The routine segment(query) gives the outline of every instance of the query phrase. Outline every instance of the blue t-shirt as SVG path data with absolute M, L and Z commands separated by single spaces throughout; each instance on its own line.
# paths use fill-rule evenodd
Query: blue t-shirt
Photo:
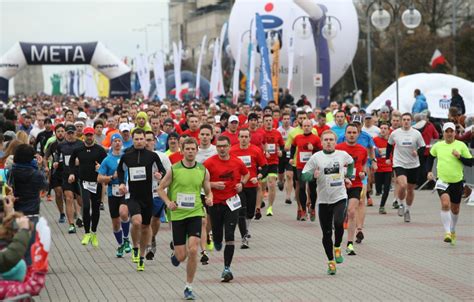
M 156 137 L 156 141 L 155 150 L 162 152 L 166 152 L 166 145 L 168 137 L 168 134 L 164 132 L 157 136 Z
M 133 141 L 134 140 L 130 139 L 127 141 L 123 141 L 123 145 L 122 150 L 124 150 L 131 147 L 133 145 Z
M 362 131 L 359 136 L 356 142 L 366 148 L 372 148 L 376 145 L 375 144 L 372 137 L 366 132 L 364 131 Z M 345 141 L 345 137 L 344 133 L 340 136 L 338 136 L 337 144 L 344 142 Z
M 122 154 L 118 155 L 114 155 L 113 153 L 109 153 L 105 159 L 102 162 L 98 171 L 99 174 L 108 176 L 112 176 L 116 171 Z M 109 183 L 107 191 L 108 192 L 108 196 L 112 196 L 112 185 L 115 184 L 119 184 L 119 182 L 118 178 L 115 178 Z
M 347 124 L 342 125 L 344 126 L 333 125 L 335 126 L 331 127 L 331 130 L 336 133 L 336 134 L 338 138 L 339 139 L 344 136 L 345 131 Z

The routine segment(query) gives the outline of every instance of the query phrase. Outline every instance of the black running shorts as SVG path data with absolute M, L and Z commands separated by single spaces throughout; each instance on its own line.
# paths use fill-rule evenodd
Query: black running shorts
M 184 245 L 187 238 L 192 236 L 200 238 L 201 237 L 202 217 L 196 216 L 197 217 L 192 217 L 184 219 L 185 220 L 172 221 L 172 228 L 173 240 L 174 246 Z

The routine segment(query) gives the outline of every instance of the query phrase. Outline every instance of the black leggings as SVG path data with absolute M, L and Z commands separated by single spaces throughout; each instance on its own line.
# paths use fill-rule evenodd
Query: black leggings
M 391 183 L 392 177 L 392 172 L 375 172 L 375 178 L 376 192 L 382 192 L 382 186 L 383 188 L 383 192 L 381 200 L 380 207 L 384 207 L 388 197 L 390 190 Z
M 316 181 L 314 178 L 311 182 L 306 182 L 302 180 L 302 170 L 298 169 L 297 171 L 298 175 L 299 185 L 299 197 L 300 205 L 304 211 L 306 208 L 307 197 L 306 190 L 306 184 L 308 184 L 309 188 L 311 207 L 312 210 L 315 209 L 316 199 L 317 198 L 316 193 Z
M 211 221 L 213 236 L 213 241 L 218 244 L 222 244 L 224 238 L 226 243 L 224 251 L 224 265 L 228 268 L 231 264 L 235 248 L 234 243 L 234 235 L 236 226 L 238 222 L 239 214 L 239 210 L 231 211 L 227 205 L 228 204 L 216 204 L 209 208 L 210 212 Z
M 333 249 L 335 247 L 340 247 L 342 240 L 344 232 L 343 224 L 346 212 L 347 199 L 343 199 L 333 204 L 324 204 L 320 203 L 318 213 L 320 224 L 323 235 L 322 241 L 328 260 L 330 261 L 334 260 Z M 335 235 L 334 246 L 333 245 L 332 235 L 333 223 L 334 225 L 334 231 Z
M 244 188 L 242 192 L 239 193 L 239 198 L 240 196 L 242 206 L 239 210 L 239 214 L 238 223 L 240 233 L 242 238 L 246 235 L 248 231 L 247 228 L 247 224 L 246 220 L 253 218 L 255 211 L 256 205 L 257 187 L 253 188 Z
M 82 185 L 80 186 L 82 201 L 83 202 L 82 209 L 82 213 L 85 233 L 89 233 L 92 229 L 92 232 L 96 232 L 100 217 L 100 205 L 101 197 L 102 185 L 98 184 L 97 187 L 97 191 L 95 194 L 85 189 L 84 189 Z M 92 209 L 92 214 L 90 213 Z

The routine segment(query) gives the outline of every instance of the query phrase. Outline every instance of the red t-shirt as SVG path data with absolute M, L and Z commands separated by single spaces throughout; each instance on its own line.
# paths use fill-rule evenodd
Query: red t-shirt
M 312 155 L 318 151 L 322 150 L 320 138 L 316 135 L 312 133 L 308 135 L 300 134 L 295 137 L 292 143 L 293 146 L 297 147 L 296 156 L 296 165 L 297 169 L 303 169 L 306 163 Z M 311 143 L 313 146 L 313 150 L 309 150 L 307 146 Z
M 391 172 L 392 170 L 392 165 L 387 165 L 385 155 L 386 157 L 386 150 L 388 142 L 388 140 L 378 136 L 373 138 L 375 145 L 378 150 L 377 165 L 378 167 L 377 172 Z M 392 152 L 391 158 L 393 157 L 393 153 Z
M 182 160 L 183 158 L 184 160 L 184 155 L 179 151 L 169 155 L 169 158 L 172 165 Z
M 363 187 L 362 182 L 359 176 L 359 172 L 362 172 L 366 164 L 368 157 L 368 153 L 366 148 L 359 144 L 356 144 L 352 146 L 348 145 L 346 141 L 337 145 L 336 146 L 336 150 L 340 150 L 345 151 L 353 158 L 354 162 L 354 168 L 355 178 L 352 179 L 352 187 Z
M 222 190 L 212 189 L 213 197 L 213 204 L 225 204 L 226 200 L 234 196 L 238 193 L 234 187 L 241 181 L 241 177 L 244 176 L 249 172 L 245 165 L 240 158 L 231 155 L 228 160 L 223 160 L 219 158 L 219 155 L 214 155 L 208 159 L 203 163 L 210 173 L 210 182 L 219 182 L 221 181 L 225 183 L 225 188 Z
M 257 177 L 258 173 L 257 167 L 258 168 L 265 166 L 267 162 L 265 158 L 261 149 L 254 145 L 250 144 L 247 149 L 242 149 L 239 144 L 233 146 L 230 150 L 230 154 L 239 158 L 243 161 L 249 171 L 250 175 L 249 181 L 252 178 Z M 253 184 L 252 182 L 248 181 L 245 186 L 246 188 L 257 187 L 259 183 Z
M 322 133 L 327 130 L 330 130 L 330 127 L 326 124 L 321 127 L 317 124 L 312 127 L 317 130 L 319 137 L 321 137 Z
M 273 118 L 273 129 L 277 129 L 279 126 L 279 120 L 275 118 Z
M 253 131 L 250 129 L 249 129 L 251 137 L 250 142 L 252 144 L 256 146 L 262 150 L 263 152 L 265 140 L 265 135 L 263 129 L 259 128 L 254 131 Z
M 247 116 L 243 114 L 239 114 L 238 116 L 239 122 L 239 126 L 243 126 L 247 121 L 248 116 L 247 118 Z
M 223 136 L 229 137 L 231 146 L 238 144 L 239 144 L 238 135 L 238 131 L 235 133 L 234 134 L 228 131 L 226 131 L 220 134 Z
M 198 129 L 195 131 L 191 131 L 191 129 L 187 129 L 187 130 L 182 133 L 182 134 L 186 134 L 190 136 L 191 137 L 195 138 L 197 140 L 198 144 L 200 143 L 199 136 L 200 130 Z
M 268 165 L 274 165 L 279 163 L 278 152 L 280 148 L 284 146 L 284 142 L 282 136 L 280 132 L 274 129 L 273 129 L 269 131 L 263 129 L 264 139 L 264 144 L 266 144 L 266 150 L 267 154 L 270 154 L 270 156 L 265 158 L 267 158 Z

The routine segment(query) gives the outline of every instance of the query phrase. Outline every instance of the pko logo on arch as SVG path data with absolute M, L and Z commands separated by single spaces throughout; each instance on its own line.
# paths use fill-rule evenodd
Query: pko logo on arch
M 280 44 L 280 49 L 282 48 L 282 44 L 283 38 L 282 40 L 283 28 L 283 19 L 277 16 L 269 14 L 264 14 L 266 15 L 261 14 L 262 23 L 265 31 L 265 35 L 266 39 L 268 37 L 268 33 L 271 32 L 278 34 L 278 36 Z M 264 5 L 264 8 L 265 12 L 270 13 L 272 12 L 274 8 L 274 4 L 270 2 L 269 2 Z

